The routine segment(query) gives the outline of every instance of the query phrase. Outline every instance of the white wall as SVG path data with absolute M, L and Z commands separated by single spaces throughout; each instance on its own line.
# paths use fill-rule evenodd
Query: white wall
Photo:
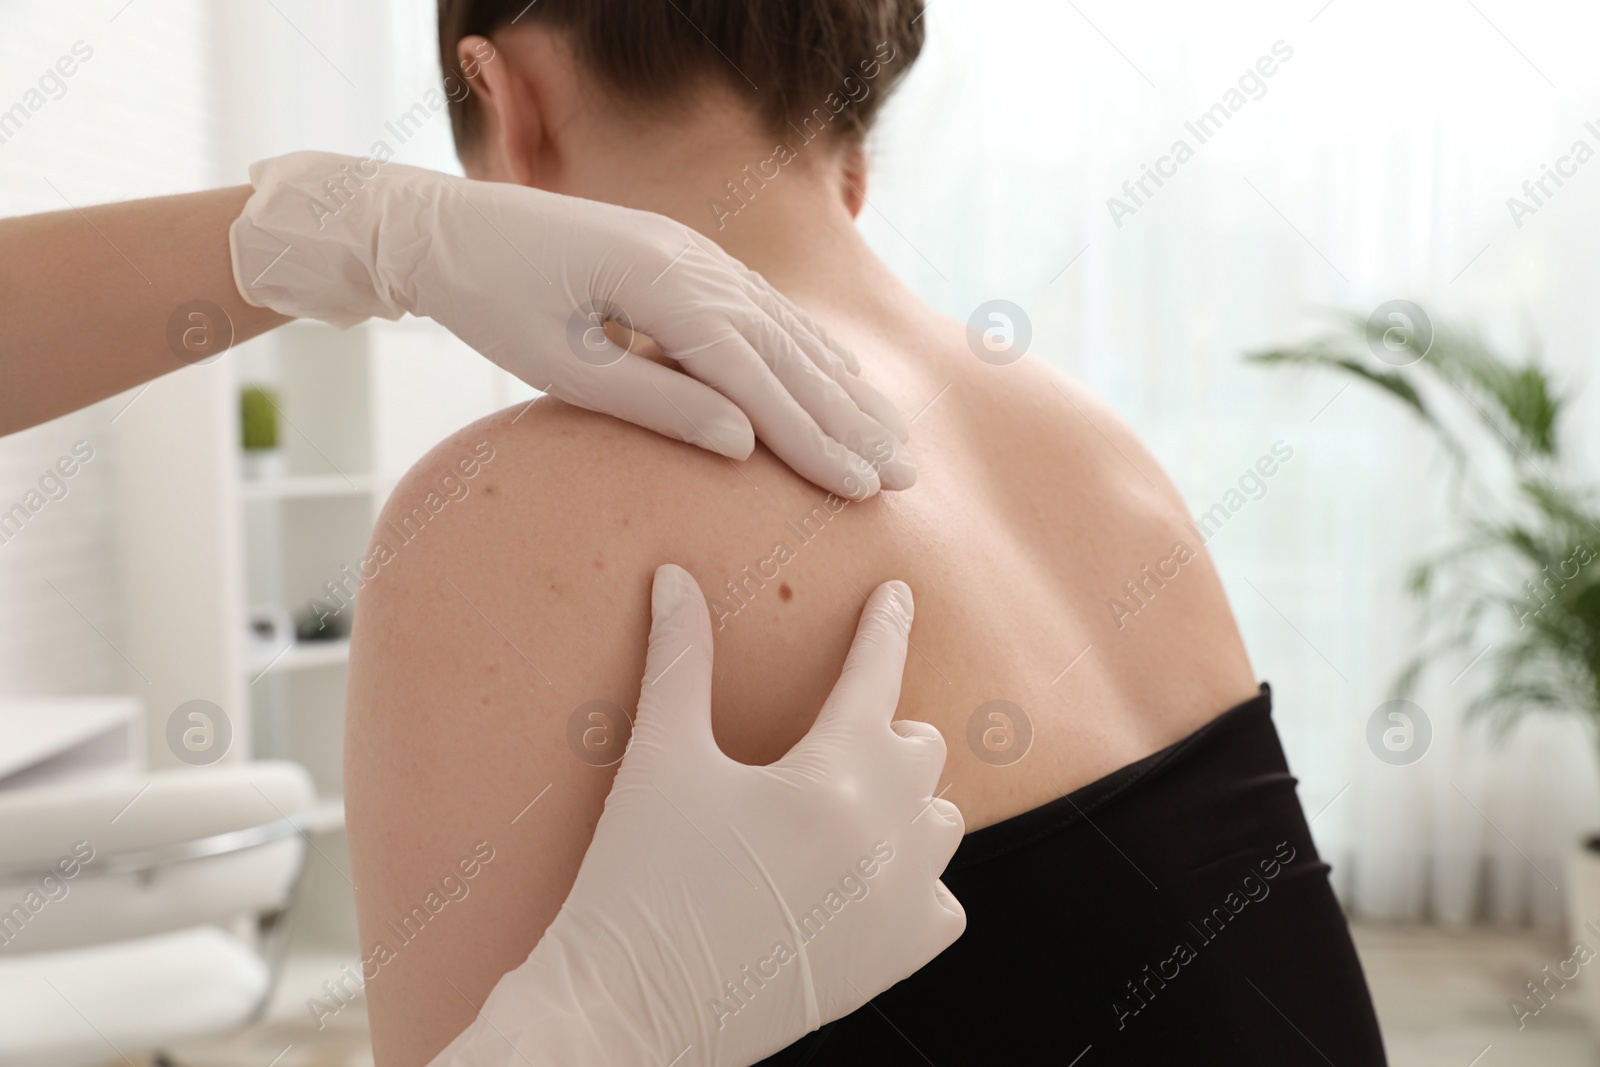
M 0 147 L 0 213 L 19 214 L 206 187 L 212 180 L 217 125 L 209 83 L 209 17 L 199 0 L 139 0 L 118 15 L 119 3 L 6 4 L 0 36 L 0 109 L 24 100 L 42 74 L 79 41 L 93 53 L 65 83 L 65 93 L 46 102 Z M 69 482 L 68 496 L 43 508 L 14 539 L 0 546 L 0 693 L 143 691 L 141 674 L 123 658 L 130 626 L 121 609 L 114 532 L 113 482 L 118 465 L 113 421 L 134 396 L 129 394 L 0 441 L 0 507 L 8 508 L 37 484 L 42 473 L 81 440 L 93 447 L 95 457 Z

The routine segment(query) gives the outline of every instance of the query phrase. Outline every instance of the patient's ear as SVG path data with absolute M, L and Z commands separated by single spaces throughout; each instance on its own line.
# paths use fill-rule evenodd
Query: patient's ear
M 528 40 L 528 35 L 518 34 L 509 39 L 493 40 L 475 35 L 462 38 L 457 47 L 458 59 L 469 80 L 482 119 L 481 142 L 476 163 L 486 179 L 550 188 L 558 181 L 560 158 L 551 137 L 549 92 L 536 74 L 537 65 L 531 53 L 548 46 L 548 42 Z
M 842 192 L 846 206 L 852 218 L 857 218 L 865 203 L 868 177 L 868 165 L 864 147 L 858 140 L 845 148 L 841 156 L 842 176 Z

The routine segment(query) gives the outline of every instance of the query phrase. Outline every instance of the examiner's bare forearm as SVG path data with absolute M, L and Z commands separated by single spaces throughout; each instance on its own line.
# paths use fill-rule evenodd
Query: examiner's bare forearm
M 233 344 L 287 321 L 281 314 L 243 302 L 232 275 L 228 232 L 251 193 L 249 185 L 232 188 L 0 220 L 0 435 L 24 429 L 139 385 L 205 357 L 231 325 Z M 221 321 L 201 301 L 220 309 L 228 321 Z

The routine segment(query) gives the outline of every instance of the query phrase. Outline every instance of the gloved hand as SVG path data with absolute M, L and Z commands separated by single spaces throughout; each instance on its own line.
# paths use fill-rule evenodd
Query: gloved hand
M 631 741 L 570 894 L 528 960 L 499 980 L 474 1023 L 433 1061 L 431 1067 L 746 1067 L 861 1005 L 938 954 L 966 928 L 963 908 L 937 879 L 961 840 L 964 824 L 954 804 L 932 796 L 946 757 L 942 737 L 927 723 L 891 720 L 898 702 L 912 613 L 911 591 L 899 581 L 880 585 L 865 608 L 843 672 L 812 730 L 779 762 L 762 768 L 735 763 L 720 752 L 711 731 L 712 634 L 705 600 L 689 573 L 667 564 L 656 571 L 646 673 Z
M 806 315 L 709 239 L 664 216 L 507 183 L 472 181 L 418 168 L 317 152 L 300 152 L 256 163 L 249 170 L 254 193 L 229 231 L 235 281 L 246 302 L 347 327 L 371 316 L 395 319 L 407 312 L 433 318 L 487 358 L 533 386 L 579 407 L 599 411 L 739 460 L 750 456 L 756 435 L 795 471 L 827 490 L 856 499 L 912 484 L 917 469 L 902 446 L 909 429 L 891 402 L 858 378 L 855 356 L 825 337 Z M 649 336 L 686 375 L 611 343 L 601 327 L 607 319 Z

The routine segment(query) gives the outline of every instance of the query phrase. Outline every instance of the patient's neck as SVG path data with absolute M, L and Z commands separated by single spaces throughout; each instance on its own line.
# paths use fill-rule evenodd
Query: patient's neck
M 793 156 L 775 155 L 773 139 L 732 136 L 710 129 L 653 138 L 645 152 L 635 146 L 625 159 L 615 158 L 573 168 L 571 193 L 668 215 L 711 238 L 791 298 L 819 314 L 844 316 L 894 329 L 899 318 L 910 313 L 910 295 L 861 238 L 850 210 L 850 199 L 860 202 L 865 180 L 849 175 L 844 151 L 820 138 L 809 144 L 792 135 Z M 640 166 L 641 155 L 651 163 Z

